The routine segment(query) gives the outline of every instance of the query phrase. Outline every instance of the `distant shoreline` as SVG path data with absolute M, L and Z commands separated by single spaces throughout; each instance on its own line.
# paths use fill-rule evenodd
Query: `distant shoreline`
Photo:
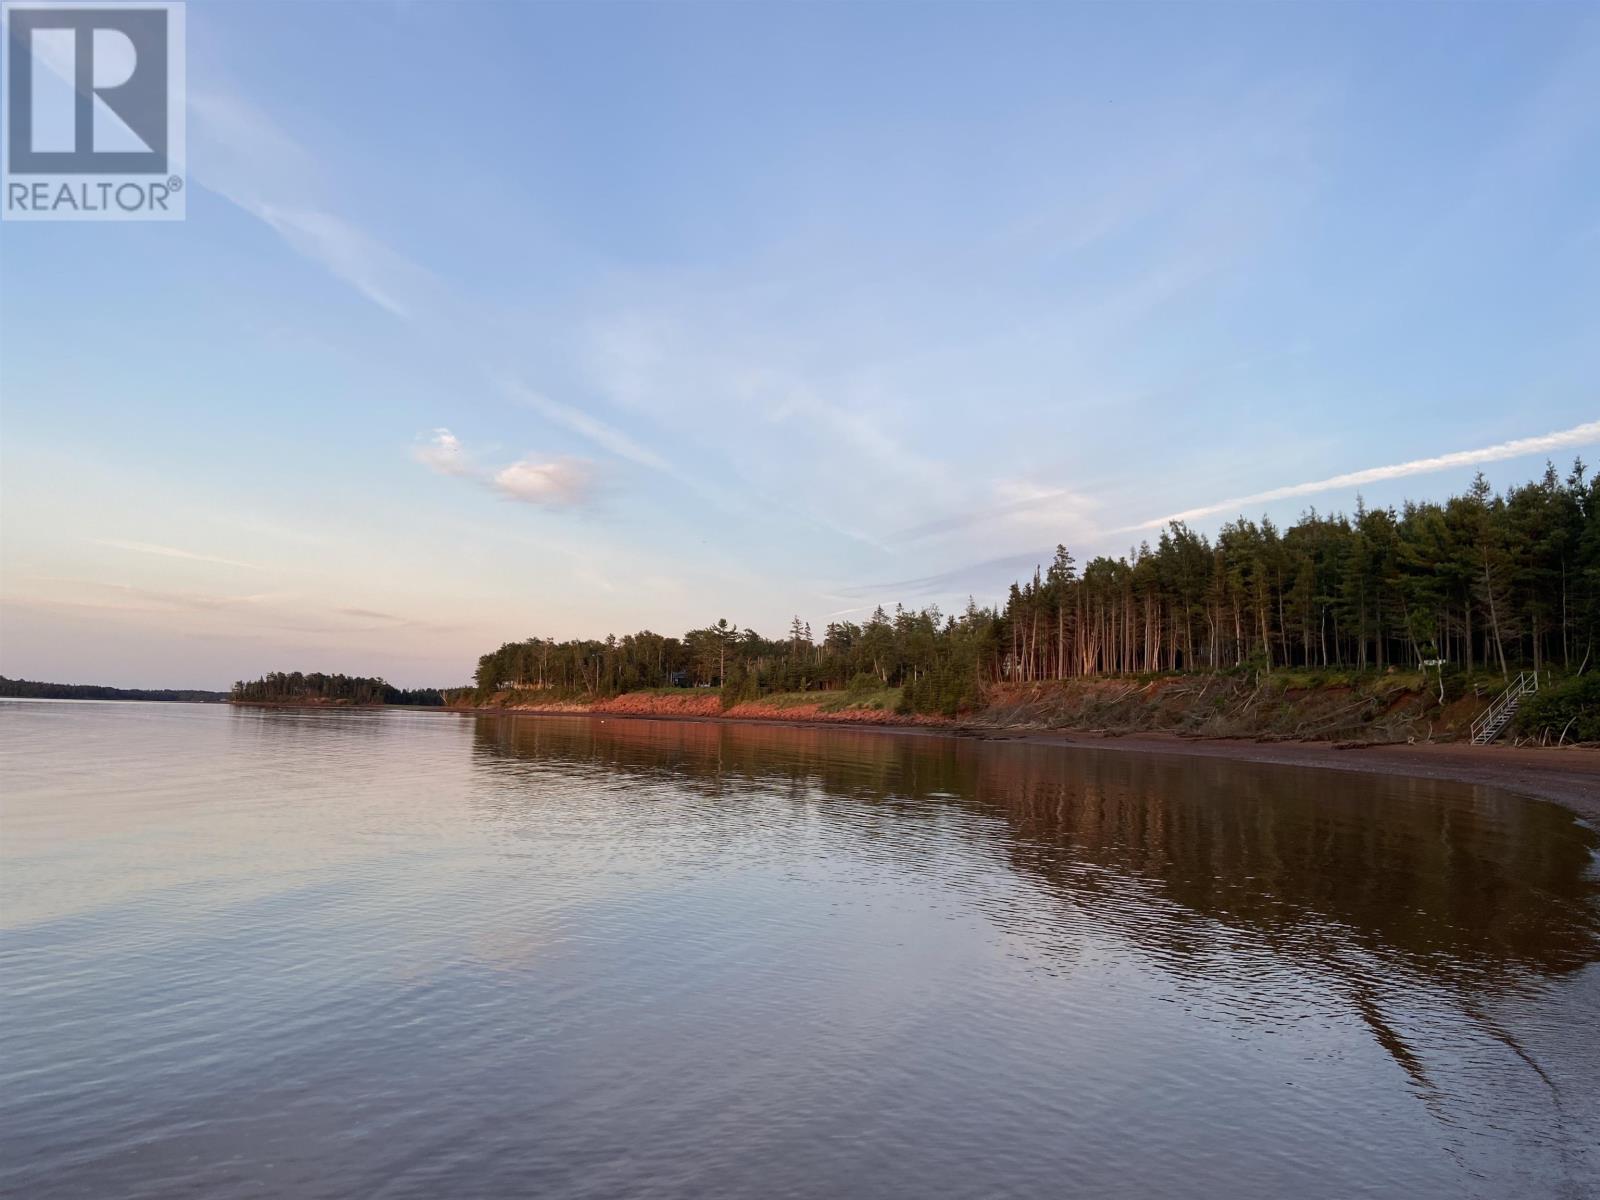
M 229 692 L 201 689 L 167 689 L 121 688 L 104 685 L 82 684 L 64 684 L 42 681 L 15 679 L 0 676 L 0 699 L 71 700 L 108 700 L 162 703 L 219 703 L 228 701 Z

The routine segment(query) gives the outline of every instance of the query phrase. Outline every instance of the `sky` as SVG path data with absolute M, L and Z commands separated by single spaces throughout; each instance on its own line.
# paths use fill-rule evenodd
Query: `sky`
M 1498 488 L 1600 453 L 1600 9 L 1592 4 L 1275 5 L 258 3 L 192 0 L 187 9 L 189 212 L 184 223 L 0 223 L 0 674 L 65 682 L 216 689 L 275 668 L 378 674 L 406 686 L 466 683 L 478 655 L 510 639 L 681 631 L 723 618 L 773 635 L 894 605 L 992 603 L 1063 541 L 1078 559 L 1126 552 L 1174 515 L 1209 533 L 1239 514 L 1289 523 L 1298 514 L 1453 495 L 1481 468 Z

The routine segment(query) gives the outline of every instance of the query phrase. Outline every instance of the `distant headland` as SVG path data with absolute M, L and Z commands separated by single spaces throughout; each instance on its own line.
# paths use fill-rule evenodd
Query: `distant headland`
M 0 698 L 98 700 L 119 700 L 165 702 L 197 702 L 220 703 L 228 698 L 227 692 L 190 689 L 129 689 L 98 685 L 70 684 L 14 679 L 0 676 Z

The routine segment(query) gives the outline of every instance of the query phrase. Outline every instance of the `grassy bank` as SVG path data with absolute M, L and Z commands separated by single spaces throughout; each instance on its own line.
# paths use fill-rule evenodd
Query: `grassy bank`
M 900 688 L 883 688 L 868 690 L 773 693 L 750 699 L 725 699 L 719 690 L 703 688 L 643 689 L 614 696 L 597 698 L 550 689 L 501 690 L 491 693 L 467 692 L 451 698 L 453 706 L 551 713 L 588 713 L 643 717 L 805 721 L 865 724 L 947 724 L 943 719 L 900 712 Z
M 1507 686 L 1499 673 L 1455 674 L 1444 677 L 1418 671 L 1350 672 L 1280 670 L 1272 672 L 1235 672 L 1204 675 L 1161 675 L 1109 680 L 1080 680 L 992 690 L 976 722 L 997 727 L 1056 728 L 1119 734 L 1168 733 L 1191 737 L 1374 743 L 1467 741 L 1471 725 Z M 1546 681 L 1544 692 L 1524 702 L 1518 720 L 1503 740 L 1537 744 L 1572 743 L 1600 739 L 1600 700 L 1595 679 Z
M 1455 675 L 1443 680 L 1420 672 L 1350 673 L 1282 670 L 1059 681 L 989 688 L 982 704 L 950 718 L 905 712 L 901 689 L 884 688 L 776 693 L 734 700 L 711 688 L 652 689 L 601 698 L 536 689 L 460 693 L 455 699 L 463 707 L 643 716 L 789 720 L 878 724 L 960 725 L 1002 729 L 1051 729 L 1115 734 L 1166 733 L 1189 737 L 1381 743 L 1467 740 L 1470 725 L 1505 685 L 1499 674 Z M 1527 702 L 1520 726 L 1505 740 L 1570 743 L 1600 738 L 1600 679 L 1547 684 L 1537 703 Z
M 1002 727 L 1060 728 L 1121 734 L 1160 732 L 1195 737 L 1238 737 L 1292 740 L 1391 742 L 1464 739 L 1472 721 L 1504 685 L 1498 682 L 1462 683 L 1460 694 L 1440 702 L 1437 685 L 1419 673 L 1384 675 L 1279 671 L 1274 673 L 1167 676 L 1109 680 L 1082 680 L 998 689 L 978 721 Z

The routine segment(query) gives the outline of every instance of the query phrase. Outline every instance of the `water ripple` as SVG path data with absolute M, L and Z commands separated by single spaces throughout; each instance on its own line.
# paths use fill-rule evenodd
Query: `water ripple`
M 1596 838 L 1559 809 L 1470 788 L 1295 769 L 837 730 L 409 713 L 27 702 L 0 704 L 5 776 L 0 969 L 0 1191 L 18 1196 L 1038 1197 L 1586 1196 L 1600 1174 Z

